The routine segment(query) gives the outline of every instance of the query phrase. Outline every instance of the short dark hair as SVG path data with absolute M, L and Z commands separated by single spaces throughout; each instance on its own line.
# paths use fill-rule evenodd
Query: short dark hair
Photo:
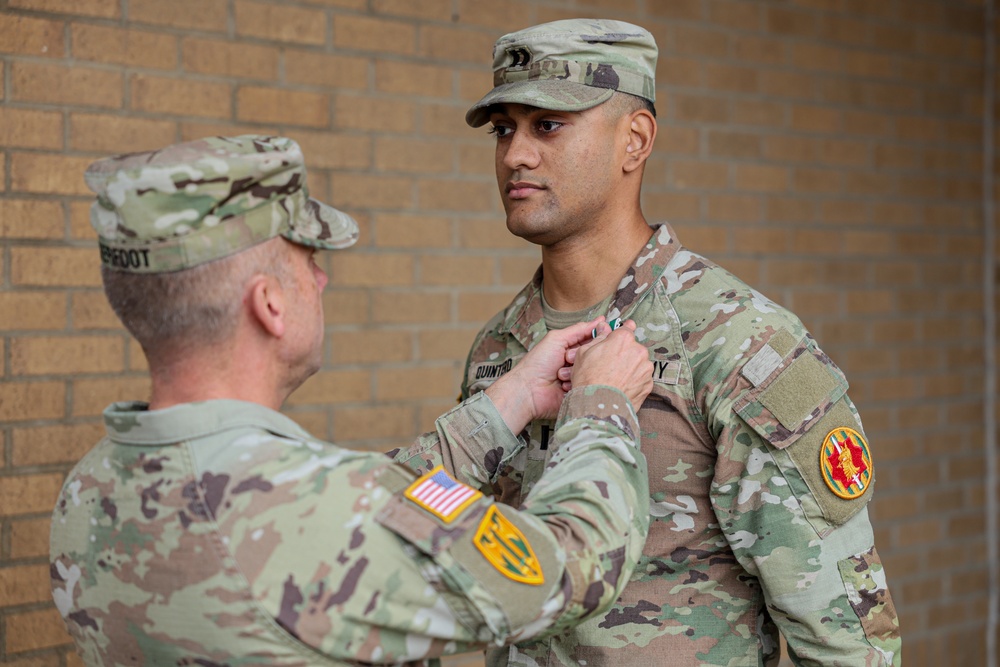
M 647 110 L 655 119 L 656 113 L 654 104 L 650 101 L 644 98 L 624 92 L 615 91 L 610 99 L 602 105 L 610 116 L 619 117 L 643 109 Z

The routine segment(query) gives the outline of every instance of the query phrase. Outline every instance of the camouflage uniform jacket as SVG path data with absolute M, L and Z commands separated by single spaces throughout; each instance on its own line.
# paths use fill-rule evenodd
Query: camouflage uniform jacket
M 654 390 L 638 411 L 644 452 L 649 462 L 651 526 L 643 555 L 626 589 L 610 610 L 559 636 L 488 652 L 488 665 L 573 666 L 691 665 L 750 666 L 778 664 L 778 630 L 785 636 L 797 665 L 898 665 L 901 657 L 898 624 L 867 514 L 872 466 L 860 420 L 846 393 L 847 380 L 804 329 L 797 318 L 716 265 L 682 247 L 668 225 L 659 226 L 620 283 L 606 315 L 636 320 L 637 338 L 648 346 L 654 365 Z M 475 395 L 513 365 L 547 332 L 540 295 L 541 268 L 530 285 L 485 326 L 471 348 L 463 394 Z M 499 501 L 517 508 L 538 480 L 551 454 L 551 423 L 532 423 L 529 447 L 514 457 L 492 490 Z M 823 477 L 821 451 L 830 435 L 844 426 L 856 442 L 846 465 L 863 478 L 839 497 Z M 844 468 L 836 457 L 826 468 L 835 477 Z
M 624 394 L 607 387 L 588 387 L 569 392 L 560 413 L 556 464 L 519 511 L 504 508 L 441 471 L 423 477 L 379 453 L 350 451 L 315 439 L 281 414 L 255 404 L 221 399 L 151 411 L 142 403 L 117 403 L 105 412 L 107 434 L 68 476 L 54 512 L 51 539 L 53 597 L 87 665 L 303 666 L 307 665 L 422 664 L 428 658 L 559 630 L 613 602 L 629 577 L 646 535 L 646 466 L 636 442 L 637 420 Z M 483 472 L 463 457 L 481 460 L 496 446 L 515 451 L 521 446 L 485 395 L 444 415 L 413 450 L 465 452 L 452 462 L 468 475 Z

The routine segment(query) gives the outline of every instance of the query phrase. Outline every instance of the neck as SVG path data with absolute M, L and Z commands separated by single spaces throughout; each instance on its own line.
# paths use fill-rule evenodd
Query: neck
M 623 276 L 653 232 L 638 211 L 635 216 L 626 221 L 620 220 L 613 225 L 607 225 L 590 235 L 565 240 L 553 245 L 542 247 L 543 289 L 546 302 L 554 309 L 562 311 L 582 310 L 602 301 L 616 290 Z
M 150 405 L 151 410 L 166 408 L 173 405 L 219 399 L 240 400 L 259 404 L 276 410 L 280 408 L 290 391 L 285 388 L 277 368 L 266 361 L 267 357 L 261 355 L 245 354 L 236 346 L 228 349 L 221 345 L 196 354 L 185 353 L 151 358 L 149 363 L 152 386 Z

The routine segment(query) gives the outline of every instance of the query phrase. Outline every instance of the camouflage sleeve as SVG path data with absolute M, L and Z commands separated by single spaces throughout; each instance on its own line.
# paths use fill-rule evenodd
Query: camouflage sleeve
M 874 480 L 872 455 L 855 408 L 846 393 L 847 383 L 839 369 L 806 337 L 801 340 L 781 329 L 737 372 L 728 378 L 708 401 L 710 428 L 717 439 L 718 457 L 711 498 L 725 534 L 740 564 L 760 581 L 770 615 L 782 631 L 795 665 L 899 665 L 901 660 L 899 625 L 866 511 Z
M 567 629 L 580 620 L 606 608 L 618 597 L 639 558 L 648 528 L 648 485 L 645 459 L 638 448 L 638 423 L 626 396 L 609 387 L 589 387 L 572 390 L 565 399 L 554 436 L 555 449 L 549 467 L 520 510 L 498 505 L 477 493 L 455 517 L 435 504 L 434 495 L 425 492 L 436 484 L 453 484 L 433 470 L 395 494 L 377 520 L 415 550 L 415 562 L 446 603 L 456 624 L 465 626 L 467 634 L 478 639 L 456 650 L 466 650 L 477 643 L 501 645 Z
M 435 423 L 435 431 L 422 435 L 411 447 L 391 451 L 387 454 L 394 460 L 422 474 L 441 464 L 460 481 L 480 489 L 491 483 L 499 470 L 525 447 L 525 442 L 511 432 L 489 397 L 484 393 L 480 392 L 437 419 Z

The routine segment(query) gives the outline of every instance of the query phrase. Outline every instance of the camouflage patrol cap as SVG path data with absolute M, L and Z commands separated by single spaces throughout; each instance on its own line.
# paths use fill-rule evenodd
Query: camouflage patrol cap
M 489 106 L 502 103 L 517 103 L 545 109 L 568 111 L 583 111 L 607 101 L 616 90 L 655 102 L 655 70 L 658 51 L 653 36 L 641 27 L 621 21 L 598 19 L 569 19 L 542 24 L 502 36 L 494 45 L 494 89 L 469 109 L 465 121 L 474 128 L 488 123 Z
M 358 239 L 358 224 L 346 214 L 309 197 L 301 149 L 295 141 L 282 137 L 249 135 L 234 137 L 213 137 L 172 145 L 156 151 L 115 156 L 91 164 L 84 175 L 88 186 L 98 195 L 91 209 L 91 222 L 99 236 L 102 263 L 110 269 L 136 273 L 172 272 L 192 267 L 245 250 L 278 235 L 296 243 L 321 249 L 348 248 Z

